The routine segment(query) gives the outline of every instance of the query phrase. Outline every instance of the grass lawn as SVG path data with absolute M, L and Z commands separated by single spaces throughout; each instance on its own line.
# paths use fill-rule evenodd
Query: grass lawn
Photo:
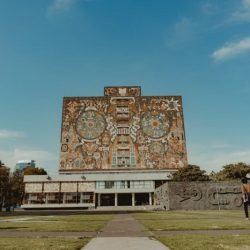
M 81 239 L 49 238 L 0 238 L 0 243 L 1 249 L 6 250 L 25 250 L 29 249 L 40 250 L 48 250 L 46 249 L 55 250 L 80 250 L 83 246 L 87 244 L 90 239 Z
M 77 215 L 55 216 L 20 216 L 13 218 L 0 217 L 0 230 L 23 231 L 46 231 L 44 232 L 52 231 L 59 232 L 66 231 L 70 232 L 87 231 L 98 231 L 105 226 L 108 221 L 112 219 L 112 215 L 95 215 L 89 214 L 91 215 Z M 24 219 L 22 222 L 22 218 Z
M 177 235 L 171 236 L 157 237 L 156 239 L 160 241 L 167 246 L 172 250 L 201 250 L 199 249 L 206 250 L 250 250 L 250 240 L 249 235 L 234 235 L 220 236 L 198 235 L 185 235 Z
M 137 213 L 132 215 L 144 225 L 144 226 L 150 230 L 154 231 L 161 230 L 204 230 L 221 229 L 225 230 L 230 229 L 250 229 L 250 221 L 245 221 L 244 218 L 243 211 L 168 211 L 164 212 L 159 212 Z

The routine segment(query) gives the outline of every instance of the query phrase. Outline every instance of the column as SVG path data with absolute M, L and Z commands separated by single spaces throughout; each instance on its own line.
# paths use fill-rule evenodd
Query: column
M 31 198 L 32 194 L 30 192 L 28 195 L 28 204 L 31 204 Z
M 59 198 L 58 202 L 60 205 L 61 201 L 61 182 L 59 182 Z
M 67 203 L 66 202 L 66 193 L 64 191 L 63 196 L 63 204 Z
M 149 193 L 149 205 L 152 205 L 152 193 Z
M 100 193 L 98 193 L 98 207 L 102 206 L 101 205 L 101 198 L 100 200 L 101 196 L 100 198 Z
M 93 194 L 93 203 L 95 208 L 96 204 L 96 202 L 95 204 L 96 200 L 96 195 L 94 191 Z
M 132 193 L 132 206 L 135 206 L 135 193 Z
M 115 207 L 117 207 L 118 194 L 116 192 L 115 195 Z

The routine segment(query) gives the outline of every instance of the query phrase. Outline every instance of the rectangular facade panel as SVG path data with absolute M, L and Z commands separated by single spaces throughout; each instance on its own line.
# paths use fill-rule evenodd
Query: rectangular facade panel
M 181 96 L 158 96 L 146 97 L 140 96 L 140 87 L 109 87 L 105 89 L 105 97 L 64 97 L 61 138 L 60 172 L 69 172 L 91 170 L 158 169 L 176 169 L 187 165 L 187 157 Z
M 78 183 L 78 192 L 82 192 L 93 191 L 95 190 L 95 183 L 93 182 L 87 182 L 83 183 Z
M 77 192 L 77 183 L 72 183 L 68 182 L 70 183 L 61 183 L 61 192 Z
M 25 183 L 25 193 L 41 193 L 42 191 L 42 183 Z
M 59 192 L 60 186 L 59 188 L 60 184 L 58 183 L 44 183 L 44 192 L 50 193 L 50 192 L 54 193 L 52 192 Z

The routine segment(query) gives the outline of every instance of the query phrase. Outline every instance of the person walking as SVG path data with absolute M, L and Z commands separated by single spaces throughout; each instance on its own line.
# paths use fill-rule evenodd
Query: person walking
M 248 220 L 249 220 L 248 206 L 250 205 L 250 184 L 248 182 L 247 178 L 244 178 L 240 181 L 242 181 L 241 189 L 242 193 L 243 197 L 242 195 L 243 204 L 245 215 L 245 219 Z

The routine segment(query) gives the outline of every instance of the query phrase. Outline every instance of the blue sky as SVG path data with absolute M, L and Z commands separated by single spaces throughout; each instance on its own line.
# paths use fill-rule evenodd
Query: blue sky
M 102 96 L 104 86 L 127 85 L 141 85 L 143 95 L 182 95 L 183 99 L 186 136 L 189 163 L 199 165 L 208 172 L 220 170 L 223 165 L 241 161 L 250 163 L 250 49 L 250 0 L 82 0 L 46 0 L 38 1 L 2 0 L 0 6 L 0 158 L 7 166 L 14 167 L 16 160 L 35 159 L 38 166 L 43 167 L 50 173 L 57 174 L 59 154 L 62 104 L 62 96 Z

